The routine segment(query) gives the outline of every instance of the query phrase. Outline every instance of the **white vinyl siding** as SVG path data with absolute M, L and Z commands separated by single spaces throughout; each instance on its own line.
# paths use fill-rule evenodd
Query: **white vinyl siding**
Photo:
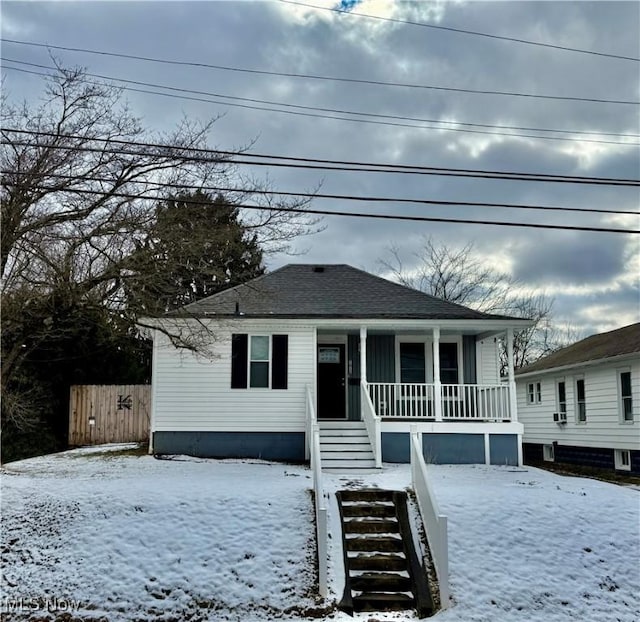
M 634 362 L 628 368 L 615 363 L 578 367 L 574 370 L 566 370 L 563 375 L 551 372 L 538 377 L 517 379 L 518 415 L 520 422 L 524 424 L 524 443 L 550 444 L 556 441 L 562 445 L 640 450 L 640 422 L 637 411 L 637 405 L 640 398 L 640 362 Z M 625 369 L 631 373 L 631 386 L 635 421 L 624 423 L 621 417 L 619 372 Z M 557 381 L 564 379 L 566 383 L 567 424 L 561 426 L 553 422 L 553 413 L 558 412 L 557 395 Z M 578 423 L 578 407 L 575 377 L 584 378 L 587 423 Z M 542 385 L 541 403 L 528 404 L 527 385 L 539 381 Z
M 212 360 L 172 347 L 161 333 L 156 331 L 154 353 L 154 390 L 153 417 L 154 431 L 271 431 L 278 432 L 301 431 L 305 430 L 305 397 L 306 385 L 315 386 L 315 329 L 310 326 L 286 326 L 281 321 L 274 323 L 247 320 L 234 322 L 233 327 L 216 330 L 216 342 L 214 356 Z M 231 334 L 241 332 L 259 336 L 288 334 L 288 387 L 286 391 L 231 390 Z

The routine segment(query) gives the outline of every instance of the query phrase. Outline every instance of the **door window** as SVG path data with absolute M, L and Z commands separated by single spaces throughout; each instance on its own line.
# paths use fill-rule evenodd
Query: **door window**
M 440 343 L 439 347 L 440 355 L 440 375 L 442 384 L 458 384 L 458 347 L 457 343 Z
M 425 343 L 400 343 L 400 379 L 401 383 L 426 383 L 425 368 Z
M 340 348 L 336 347 L 320 347 L 318 353 L 318 363 L 330 363 L 340 364 Z

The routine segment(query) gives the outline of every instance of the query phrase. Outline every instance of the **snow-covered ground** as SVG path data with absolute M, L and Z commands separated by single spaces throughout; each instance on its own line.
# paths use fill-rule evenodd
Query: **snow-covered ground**
M 96 451 L 81 450 L 8 464 L 3 472 L 2 495 L 3 606 L 6 610 L 42 606 L 33 616 L 41 616 L 48 600 L 69 607 L 80 602 L 80 612 L 88 617 L 113 620 L 160 619 L 268 620 L 290 607 L 313 607 L 315 538 L 308 469 L 260 462 L 208 461 L 194 459 L 158 460 L 148 456 L 122 456 Z
M 52 618 L 69 611 L 80 619 L 119 621 L 155 619 L 265 622 L 277 619 L 315 620 L 326 604 L 314 599 L 314 533 L 309 471 L 303 467 L 251 461 L 220 461 L 185 458 L 161 461 L 147 456 L 124 455 L 98 447 L 7 464 L 2 473 L 2 609 L 7 619 L 42 619 L 48 607 Z M 530 467 L 428 466 L 442 511 L 449 516 L 450 580 L 455 603 L 433 619 L 442 622 L 592 622 L 640 620 L 640 491 L 592 480 L 564 477 Z M 352 478 L 325 474 L 331 525 L 338 525 L 333 491 L 356 486 L 404 489 L 410 485 L 408 466 L 387 465 L 383 473 Z M 340 535 L 336 530 L 330 540 L 331 600 L 340 598 L 342 587 Z M 355 621 L 413 619 L 410 613 L 356 614 Z M 342 622 L 353 619 L 328 607 L 326 619 Z

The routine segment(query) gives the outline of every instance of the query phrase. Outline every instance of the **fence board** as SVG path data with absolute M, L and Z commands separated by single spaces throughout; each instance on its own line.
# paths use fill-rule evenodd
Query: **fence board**
M 91 445 L 119 442 L 141 442 L 149 440 L 151 385 L 75 385 L 70 387 L 69 434 L 68 442 L 70 446 Z M 90 424 L 93 419 L 94 425 Z

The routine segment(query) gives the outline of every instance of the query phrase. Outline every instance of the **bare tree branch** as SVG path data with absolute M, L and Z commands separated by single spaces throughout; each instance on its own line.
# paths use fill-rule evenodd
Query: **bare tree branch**
M 458 249 L 435 243 L 432 238 L 426 238 L 419 252 L 413 254 L 413 265 L 411 269 L 406 268 L 398 246 L 392 246 L 386 250 L 388 255 L 378 260 L 381 267 L 397 282 L 440 298 L 484 312 L 533 320 L 533 326 L 517 333 L 514 338 L 514 364 L 516 368 L 522 367 L 571 342 L 570 337 L 576 333 L 568 328 L 563 334 L 552 323 L 553 300 L 543 292 L 529 291 L 507 273 L 485 263 L 481 257 L 475 253 L 473 243 L 468 244 Z M 504 373 L 507 367 L 506 345 L 504 343 L 501 352 L 501 368 Z

